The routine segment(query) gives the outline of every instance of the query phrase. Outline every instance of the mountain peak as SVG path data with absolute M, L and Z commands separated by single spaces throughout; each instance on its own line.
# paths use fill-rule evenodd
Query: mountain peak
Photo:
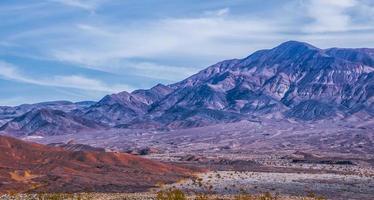
M 160 83 L 151 88 L 151 90 L 157 90 L 155 91 L 162 90 L 167 90 L 171 89 L 167 86 Z
M 273 49 L 284 49 L 282 50 L 289 49 L 301 49 L 299 48 L 308 49 L 313 49 L 318 50 L 320 49 L 312 45 L 305 42 L 301 42 L 292 40 L 288 41 L 287 41 L 283 43 L 282 43 Z

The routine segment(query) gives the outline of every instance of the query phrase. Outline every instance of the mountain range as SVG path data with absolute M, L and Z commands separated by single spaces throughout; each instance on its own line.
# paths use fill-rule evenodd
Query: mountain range
M 111 128 L 170 129 L 185 128 L 246 120 L 277 119 L 284 119 L 306 121 L 315 121 L 327 119 L 342 120 L 353 118 L 357 120 L 365 120 L 374 118 L 374 49 L 366 48 L 351 49 L 347 48 L 339 48 L 321 49 L 304 42 L 288 41 L 274 48 L 257 51 L 245 58 L 226 60 L 213 65 L 179 82 L 168 85 L 159 84 L 147 90 L 136 90 L 130 93 L 126 91 L 106 96 L 97 102 L 58 104 L 60 106 L 47 106 L 40 104 L 24 109 L 17 107 L 0 107 L 0 117 L 3 121 L 1 130 L 4 134 L 31 135 L 52 135 L 70 133 L 99 128 Z

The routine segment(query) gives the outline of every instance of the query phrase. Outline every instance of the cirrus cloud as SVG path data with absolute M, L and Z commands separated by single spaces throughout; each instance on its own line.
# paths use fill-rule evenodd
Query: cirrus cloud
M 126 85 L 110 85 L 106 84 L 99 80 L 93 79 L 78 75 L 74 75 L 64 76 L 56 75 L 52 77 L 40 77 L 34 78 L 26 75 L 20 71 L 19 71 L 17 67 L 12 64 L 2 61 L 0 61 L 0 72 L 1 70 L 0 78 L 14 81 L 27 83 L 44 86 L 48 86 L 68 88 L 96 91 L 101 91 L 111 93 L 126 90 L 130 91 L 132 88 Z

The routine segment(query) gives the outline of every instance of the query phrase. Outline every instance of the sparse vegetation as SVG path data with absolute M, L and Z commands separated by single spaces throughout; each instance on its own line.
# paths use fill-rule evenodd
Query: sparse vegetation
M 156 199 L 159 200 L 185 200 L 187 199 L 185 193 L 182 191 L 178 189 L 169 189 L 171 190 L 163 191 L 159 191 L 157 194 Z

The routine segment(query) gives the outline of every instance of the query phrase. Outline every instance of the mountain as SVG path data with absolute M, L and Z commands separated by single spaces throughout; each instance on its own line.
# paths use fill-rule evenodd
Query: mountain
M 130 122 L 134 119 L 146 115 L 148 111 L 150 105 L 162 99 L 167 95 L 173 91 L 173 89 L 167 86 L 159 84 L 154 87 L 148 90 L 135 90 L 133 93 L 123 92 L 116 94 L 108 95 L 95 104 L 89 107 L 78 115 L 88 119 L 102 122 L 111 125 L 115 125 L 122 124 Z
M 78 102 L 74 103 L 69 101 L 53 101 L 49 102 L 45 102 L 33 104 L 25 104 L 17 106 L 12 107 L 10 106 L 0 106 L 0 126 L 4 125 L 7 122 L 16 117 L 18 117 L 34 109 L 51 108 L 49 109 L 61 110 L 65 112 L 68 112 L 73 110 L 82 109 L 88 107 L 92 105 L 97 102 L 89 101 Z
M 150 105 L 162 99 L 173 91 L 174 90 L 170 87 L 166 86 L 162 84 L 157 84 L 157 85 L 147 90 L 142 89 L 133 91 L 131 95 L 135 95 L 143 99 L 143 102 L 148 105 Z
M 73 121 L 86 120 L 90 122 L 103 123 L 108 126 L 119 128 L 159 129 L 171 129 L 192 127 L 245 120 L 259 120 L 263 118 L 278 119 L 288 119 L 306 121 L 313 121 L 325 119 L 342 120 L 353 116 L 359 120 L 365 120 L 374 118 L 374 49 L 366 48 L 353 49 L 343 48 L 337 48 L 321 49 L 307 43 L 294 41 L 288 41 L 271 49 L 259 50 L 245 58 L 226 60 L 213 65 L 179 82 L 169 85 L 159 84 L 150 89 L 142 90 L 136 90 L 130 93 L 125 91 L 115 94 L 107 95 L 98 102 L 82 108 L 66 111 Z M 20 130 L 23 126 L 17 124 L 10 127 Z M 64 125 L 62 131 L 69 132 L 69 126 Z M 26 127 L 27 132 L 32 134 L 34 129 Z M 57 119 L 56 124 L 60 123 Z
M 91 120 L 98 121 L 109 124 L 110 125 L 114 125 L 120 123 L 125 123 L 135 118 L 146 114 L 148 104 L 145 103 L 145 100 L 135 95 L 133 95 L 127 92 L 121 92 L 121 93 L 109 95 L 106 96 L 97 103 L 93 105 L 86 110 L 79 114 L 79 115 Z
M 294 118 L 300 120 L 317 120 L 329 118 L 343 118 L 358 113 L 367 117 L 374 117 L 374 49 L 341 49 L 337 48 L 321 49 L 306 43 L 294 41 L 288 41 L 272 49 L 260 50 L 245 58 L 228 60 L 215 64 L 180 82 L 167 86 L 163 86 L 164 90 L 155 98 L 154 89 L 137 91 L 130 94 L 139 103 L 128 106 L 128 100 L 118 99 L 117 103 L 126 103 L 126 109 L 130 108 L 134 114 L 129 116 L 127 111 L 126 120 L 110 120 L 112 125 L 127 127 L 141 127 L 151 123 L 172 128 L 197 126 L 248 119 L 255 117 L 282 118 Z M 109 106 L 104 99 L 95 106 L 103 107 Z M 139 93 L 142 97 L 139 100 Z
M 190 176 L 192 171 L 185 168 L 150 160 L 127 154 L 121 153 L 114 153 L 91 151 L 87 152 L 83 151 L 67 151 L 61 148 L 46 146 L 27 142 L 4 136 L 0 136 L 0 158 L 1 162 L 0 173 L 0 193 L 13 192 L 110 192 L 134 192 L 145 191 L 155 186 L 160 183 L 171 183 Z
M 60 110 L 55 110 L 47 108 L 43 108 L 41 109 L 35 109 L 28 112 L 20 116 L 13 119 L 5 124 L 0 128 L 0 132 L 9 135 L 20 135 L 25 136 L 36 135 L 40 136 L 49 135 L 59 135 L 63 134 L 76 133 L 80 131 L 88 130 L 92 130 L 104 127 L 99 123 L 75 116 Z
M 328 49 L 325 51 L 328 55 L 332 56 L 346 60 L 353 62 L 360 62 L 368 66 L 373 66 L 374 64 L 374 59 L 373 61 L 374 53 L 373 49 L 365 48 L 354 49 L 340 48 L 330 48 L 332 49 Z

